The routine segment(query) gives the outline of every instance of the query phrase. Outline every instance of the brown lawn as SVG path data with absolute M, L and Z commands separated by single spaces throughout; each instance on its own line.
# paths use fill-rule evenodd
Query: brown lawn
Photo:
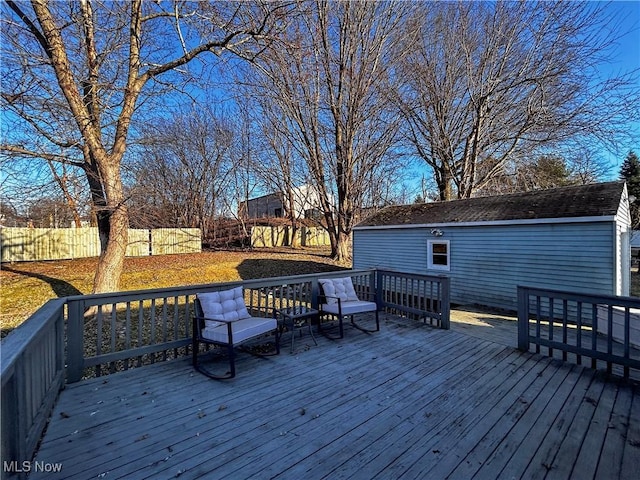
M 282 249 L 257 249 L 250 251 L 218 251 L 193 254 L 169 255 L 127 258 L 119 289 L 125 291 L 169 287 L 312 273 L 336 270 L 344 267 L 331 260 L 326 249 Z M 38 262 L 3 263 L 0 272 L 0 326 L 3 337 L 27 318 L 50 299 L 72 295 L 91 293 L 94 272 L 97 264 L 96 258 L 73 260 Z

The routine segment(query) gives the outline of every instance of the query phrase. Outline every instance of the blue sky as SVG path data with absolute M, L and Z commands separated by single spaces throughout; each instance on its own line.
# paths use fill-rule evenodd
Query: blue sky
M 611 3 L 608 8 L 621 15 L 621 31 L 626 34 L 621 38 L 620 44 L 614 53 L 615 55 L 612 59 L 613 66 L 618 66 L 625 69 L 635 69 L 640 68 L 640 0 L 618 0 Z
M 619 33 L 623 35 L 616 46 L 611 50 L 610 63 L 602 66 L 603 76 L 636 70 L 636 81 L 640 83 L 640 0 L 615 0 L 606 6 L 619 20 Z M 615 165 L 612 175 L 614 178 L 618 176 L 620 164 L 630 149 L 640 155 L 640 144 L 637 140 L 635 144 L 620 145 L 620 155 L 607 154 L 608 159 Z M 640 111 L 635 120 L 631 120 L 629 127 L 636 131 L 636 136 L 640 138 Z

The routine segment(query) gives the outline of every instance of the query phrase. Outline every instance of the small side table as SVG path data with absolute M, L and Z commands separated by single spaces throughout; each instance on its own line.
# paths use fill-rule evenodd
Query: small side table
M 319 318 L 319 310 L 314 309 L 303 306 L 297 306 L 280 309 L 277 312 L 282 316 L 284 325 L 286 326 L 290 320 L 291 336 L 291 353 L 294 353 L 294 341 L 296 328 L 304 327 L 305 322 L 309 329 L 309 332 L 313 340 L 315 345 L 318 345 L 312 330 L 312 319 Z

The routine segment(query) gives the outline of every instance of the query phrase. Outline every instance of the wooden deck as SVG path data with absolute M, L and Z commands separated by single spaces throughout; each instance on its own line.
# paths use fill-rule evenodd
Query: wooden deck
M 429 479 L 560 478 L 635 479 L 640 469 L 640 386 L 578 366 L 516 350 L 516 325 L 470 314 L 457 319 L 452 315 L 452 330 L 440 330 L 392 317 L 383 317 L 381 332 L 369 335 L 347 327 L 344 339 L 335 341 L 320 336 L 316 347 L 308 336 L 296 341 L 297 353 L 291 356 L 285 343 L 281 356 L 262 358 L 239 354 L 238 377 L 221 383 L 194 372 L 187 361 L 168 362 L 71 385 L 63 391 L 35 460 L 63 465 L 59 474 L 33 472 L 29 478 L 90 478 L 323 479 Z

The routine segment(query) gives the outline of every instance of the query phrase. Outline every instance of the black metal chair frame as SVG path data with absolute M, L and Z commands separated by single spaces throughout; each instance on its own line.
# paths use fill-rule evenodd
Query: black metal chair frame
M 235 354 L 235 348 L 268 334 L 264 333 L 259 334 L 246 339 L 234 345 L 232 325 L 235 321 L 215 320 L 221 323 L 225 323 L 227 328 L 227 334 L 228 342 L 220 342 L 209 339 L 202 336 L 202 330 L 205 326 L 205 319 L 199 299 L 195 298 L 194 303 L 195 313 L 192 324 L 193 328 L 192 339 L 192 364 L 197 371 L 212 379 L 221 380 L 230 379 L 236 377 Z M 204 343 L 221 347 L 226 347 L 229 364 L 229 371 L 224 375 L 215 374 L 205 367 L 199 361 L 199 355 L 200 343 Z M 275 351 L 267 354 L 261 354 L 244 350 L 249 353 L 261 357 L 266 357 L 280 354 L 280 334 L 278 326 L 269 333 L 274 332 L 275 336 Z M 275 320 L 275 310 L 272 315 Z
M 377 304 L 375 301 L 375 293 L 367 293 L 365 294 L 374 299 L 372 303 L 376 303 L 375 317 L 376 323 L 376 329 L 368 329 L 357 324 L 354 319 L 354 315 L 360 313 L 369 313 L 367 312 L 355 312 L 348 314 L 342 314 L 342 299 L 338 297 L 325 295 L 321 284 L 319 284 L 319 314 L 320 318 L 318 324 L 318 330 L 324 335 L 330 338 L 322 328 L 322 317 L 329 316 L 336 318 L 337 316 L 339 323 L 339 330 L 340 334 L 338 338 L 344 338 L 344 330 L 343 323 L 344 317 L 350 317 L 350 322 L 352 326 L 366 333 L 373 333 L 380 330 L 379 315 Z M 324 311 L 322 306 L 327 303 L 327 298 L 332 298 L 337 300 L 338 308 L 338 313 Z M 359 299 L 361 294 L 358 294 Z

